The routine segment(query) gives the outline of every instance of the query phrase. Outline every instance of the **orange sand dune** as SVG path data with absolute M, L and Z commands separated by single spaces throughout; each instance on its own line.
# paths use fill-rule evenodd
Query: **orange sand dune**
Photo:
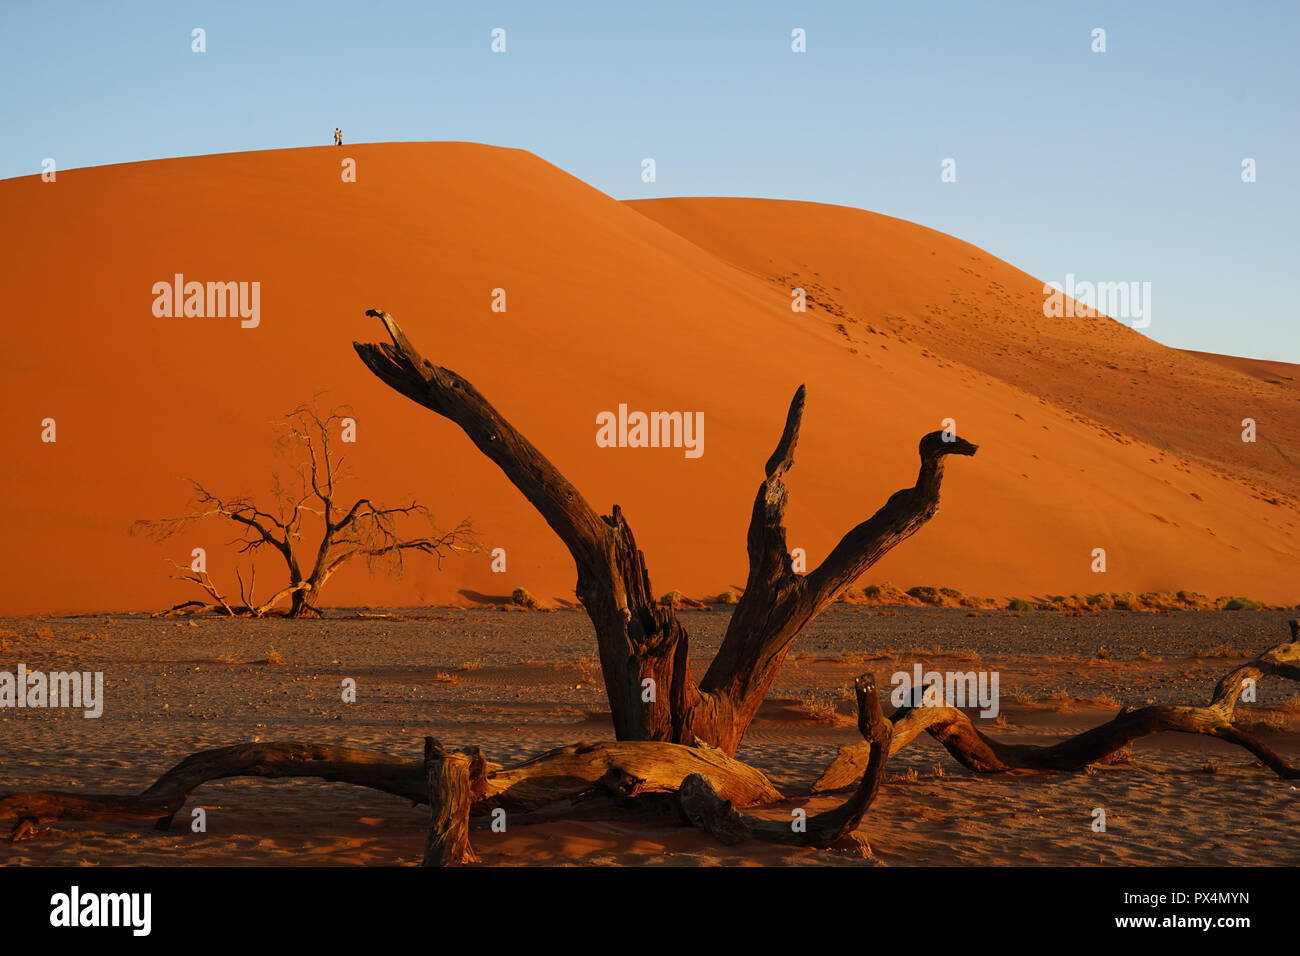
M 333 580 L 325 604 L 404 604 L 455 599 L 462 588 L 493 596 L 523 585 L 543 598 L 571 598 L 575 572 L 553 533 L 456 427 L 394 394 L 365 371 L 349 343 L 381 334 L 364 309 L 387 308 L 429 357 L 466 375 L 581 488 L 596 508 L 621 503 L 648 557 L 655 588 L 701 595 L 744 582 L 744 532 L 753 495 L 795 386 L 806 381 L 810 396 L 791 486 L 790 541 L 816 563 L 846 530 L 915 478 L 917 439 L 951 416 L 981 454 L 951 465 L 940 516 L 875 568 L 870 577 L 998 595 L 1185 588 L 1295 602 L 1300 549 L 1295 502 L 1294 439 L 1280 435 L 1288 405 L 1274 384 L 1174 351 L 1101 319 L 1080 328 L 1041 318 L 1041 283 L 963 242 L 914 225 L 839 207 L 741 200 L 616 201 L 524 151 L 443 142 L 301 149 L 201 157 L 60 172 L 52 185 L 33 177 L 0 182 L 7 307 L 0 499 L 0 613 L 153 608 L 196 595 L 167 577 L 166 557 L 187 563 L 192 547 L 207 547 L 213 577 L 234 587 L 229 529 L 203 525 L 164 546 L 126 534 L 132 519 L 183 512 L 190 474 L 227 493 L 266 491 L 275 461 L 269 422 L 324 388 L 323 404 L 351 404 L 359 440 L 346 451 L 356 490 L 389 502 L 418 494 L 446 524 L 471 516 L 485 548 L 507 548 L 507 573 L 493 574 L 485 553 L 412 567 L 400 583 L 350 569 Z M 634 410 L 703 411 L 705 452 L 596 447 L 596 415 L 623 404 Z M 155 318 L 153 285 L 179 272 L 189 280 L 261 282 L 260 325 L 244 329 L 237 318 Z M 1229 426 L 1254 411 L 1262 440 L 1245 446 Z M 797 282 L 813 290 L 814 312 L 791 313 L 789 288 Z M 259 587 L 279 586 L 279 569 L 264 559 Z M 1089 571 L 1096 547 L 1107 549 L 1108 573 Z M 342 158 L 357 160 L 357 183 L 340 180 Z M 57 420 L 57 443 L 40 441 L 44 418 Z M 507 311 L 492 311 L 493 289 L 505 289 Z
M 1191 350 L 1184 350 L 1185 354 L 1222 365 L 1235 371 L 1261 379 L 1272 384 L 1282 386 L 1293 391 L 1300 388 L 1300 365 L 1284 362 L 1230 356 Z
M 1223 466 L 1258 487 L 1300 497 L 1300 436 L 1293 427 L 1300 415 L 1300 390 L 1293 365 L 1171 349 L 1107 317 L 1045 317 L 1043 283 L 968 243 L 901 220 L 846 207 L 766 200 L 689 198 L 633 202 L 632 206 L 732 263 L 783 288 L 803 287 L 814 304 L 805 317 L 818 326 L 834 329 L 848 346 L 870 351 L 898 337 L 1162 449 Z M 1150 332 L 1176 325 L 1177 317 L 1162 310 L 1157 298 Z M 1258 442 L 1242 442 L 1242 418 L 1256 419 Z

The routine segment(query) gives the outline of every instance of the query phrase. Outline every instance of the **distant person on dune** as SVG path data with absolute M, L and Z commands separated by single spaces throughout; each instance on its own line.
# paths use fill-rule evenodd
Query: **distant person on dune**
M 334 133 L 334 145 L 338 146 L 342 145 L 342 136 L 340 128 L 335 128 Z

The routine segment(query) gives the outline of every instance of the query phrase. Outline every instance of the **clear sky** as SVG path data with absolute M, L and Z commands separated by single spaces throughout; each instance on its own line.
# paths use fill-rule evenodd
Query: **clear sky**
M 1300 245 L 1300 2 L 1175 3 L 777 2 L 593 2 L 589 3 L 289 2 L 102 0 L 39 3 L 2 0 L 0 15 L 0 178 L 31 175 L 51 156 L 60 169 L 207 153 L 328 144 L 337 125 L 348 142 L 467 140 L 528 149 L 616 198 L 680 195 L 737 195 L 811 200 L 855 206 L 905 218 L 967 239 L 1044 280 L 1150 281 L 1152 321 L 1145 333 L 1169 345 L 1300 362 L 1300 326 L 1293 314 Z M 656 159 L 657 182 L 641 182 L 642 158 Z M 506 53 L 491 52 L 491 30 L 506 29 Z M 955 158 L 957 182 L 940 182 L 941 163 Z M 206 30 L 206 53 L 190 50 L 194 27 Z M 1256 160 L 1257 182 L 1242 183 L 1242 160 Z M 806 53 L 790 50 L 794 28 L 806 30 Z M 1094 28 L 1105 29 L 1106 52 L 1092 52 Z

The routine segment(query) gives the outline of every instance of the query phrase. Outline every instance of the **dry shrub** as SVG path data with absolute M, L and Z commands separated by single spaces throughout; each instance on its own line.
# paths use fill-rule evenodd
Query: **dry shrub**
M 797 709 L 809 720 L 820 723 L 831 723 L 835 721 L 837 713 L 834 701 L 822 699 L 812 692 L 808 692 L 798 699 Z
M 923 603 L 912 595 L 889 582 L 869 585 L 861 589 L 861 603 L 876 605 L 911 606 L 919 606 Z
M 1197 658 L 1246 658 L 1250 656 L 1247 652 L 1235 651 L 1226 644 L 1222 644 L 1206 649 L 1199 649 L 1195 651 L 1193 656 Z
M 539 609 L 542 605 L 526 588 L 520 587 L 513 590 L 511 597 L 512 604 L 529 609 Z

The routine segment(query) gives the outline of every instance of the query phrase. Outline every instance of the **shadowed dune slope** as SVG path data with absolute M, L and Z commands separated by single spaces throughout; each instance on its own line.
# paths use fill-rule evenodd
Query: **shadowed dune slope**
M 744 534 L 753 495 L 797 384 L 809 384 L 804 429 L 790 480 L 789 541 L 816 563 L 846 530 L 915 478 L 917 438 L 950 417 L 982 451 L 949 467 L 941 515 L 872 570 L 871 579 L 940 584 L 995 595 L 1188 588 L 1294 602 L 1299 565 L 1294 476 L 1269 458 L 1292 453 L 1274 423 L 1296 391 L 1163 347 L 1110 322 L 1081 327 L 1041 319 L 1041 283 L 960 241 L 911 224 L 841 207 L 739 200 L 615 201 L 529 153 L 470 144 L 428 143 L 278 150 L 109 166 L 0 182 L 6 303 L 0 485 L 0 613 L 156 608 L 198 595 L 168 578 L 167 557 L 186 564 L 194 547 L 206 547 L 213 578 L 234 590 L 230 528 L 200 524 L 164 546 L 126 533 L 132 519 L 182 513 L 193 475 L 220 492 L 265 494 L 276 466 L 270 422 L 319 391 L 322 406 L 349 403 L 357 420 L 357 444 L 345 446 L 352 492 L 398 504 L 418 495 L 445 525 L 473 518 L 484 553 L 410 565 L 401 582 L 351 568 L 333 579 L 325 604 L 407 604 L 458 599 L 461 589 L 497 596 L 522 585 L 544 599 L 572 599 L 571 560 L 542 520 L 455 426 L 387 390 L 357 360 L 350 342 L 382 335 L 365 308 L 388 309 L 428 357 L 467 376 L 576 483 L 598 510 L 621 504 L 648 558 L 655 588 L 700 595 L 744 583 Z M 623 404 L 634 410 L 703 412 L 704 456 L 692 460 L 679 449 L 597 448 L 595 416 Z M 260 325 L 242 329 L 237 318 L 155 318 L 152 287 L 178 273 L 190 280 L 260 282 Z M 1257 408 L 1261 442 L 1243 447 L 1230 426 Z M 266 555 L 259 561 L 259 592 L 280 586 L 282 571 Z M 813 311 L 792 313 L 789 287 L 812 290 Z M 492 574 L 489 549 L 506 548 L 507 572 Z M 1088 570 L 1097 547 L 1107 549 L 1107 574 Z M 340 180 L 342 158 L 356 159 L 357 182 Z M 56 419 L 57 442 L 41 442 L 43 419 Z M 506 312 L 492 311 L 495 289 L 505 290 Z

